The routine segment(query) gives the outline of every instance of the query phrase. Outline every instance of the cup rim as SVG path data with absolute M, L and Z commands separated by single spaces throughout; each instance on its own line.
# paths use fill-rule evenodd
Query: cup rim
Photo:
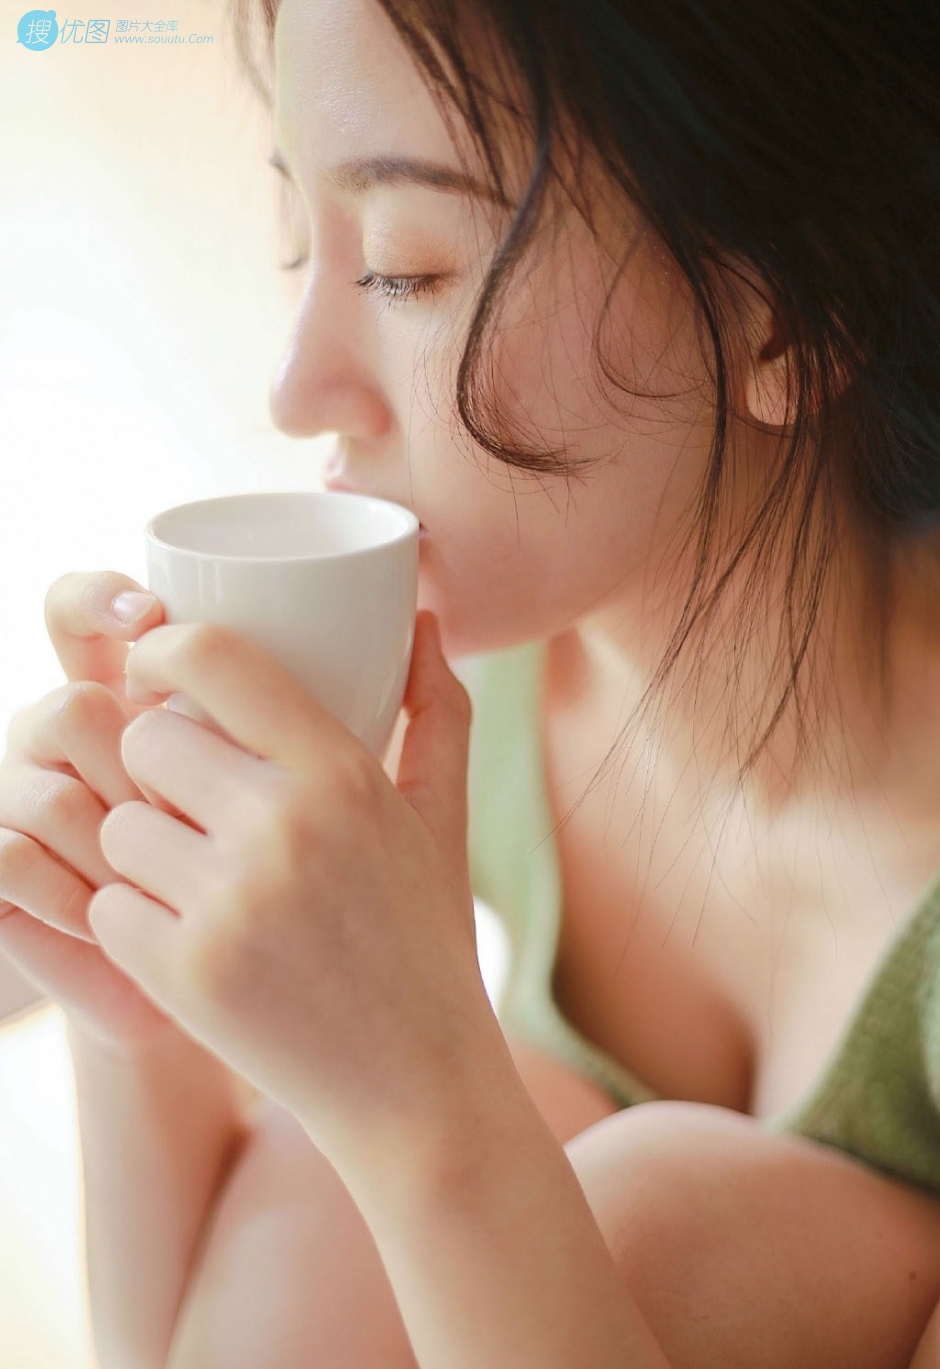
M 178 555 L 222 561 L 242 562 L 249 561 L 272 563 L 282 560 L 291 562 L 333 560 L 374 555 L 390 547 L 418 537 L 420 523 L 413 511 L 394 501 L 352 492 L 323 490 L 283 490 L 279 491 L 246 491 L 187 501 L 159 511 L 147 521 L 145 530 L 148 543 Z M 283 556 L 255 556 L 204 551 L 178 545 L 156 531 L 157 524 L 163 519 L 188 509 L 209 505 L 230 504 L 242 500 L 299 498 L 365 502 L 381 506 L 383 510 L 394 509 L 404 516 L 404 525 L 400 531 L 379 542 L 368 546 L 337 551 Z

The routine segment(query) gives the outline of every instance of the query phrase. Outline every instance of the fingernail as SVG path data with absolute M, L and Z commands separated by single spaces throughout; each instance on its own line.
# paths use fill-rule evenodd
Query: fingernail
M 112 603 L 112 611 L 115 617 L 121 622 L 129 625 L 142 619 L 154 606 L 158 602 L 152 594 L 133 591 L 125 591 L 118 595 Z

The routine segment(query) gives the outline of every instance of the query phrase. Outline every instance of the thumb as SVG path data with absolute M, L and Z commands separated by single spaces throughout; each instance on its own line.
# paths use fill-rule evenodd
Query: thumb
M 417 614 L 410 672 L 403 703 L 408 719 L 398 766 L 396 787 L 443 843 L 465 849 L 467 834 L 467 778 L 469 737 L 472 709 L 468 691 L 451 670 L 442 651 L 437 617 L 424 609 Z

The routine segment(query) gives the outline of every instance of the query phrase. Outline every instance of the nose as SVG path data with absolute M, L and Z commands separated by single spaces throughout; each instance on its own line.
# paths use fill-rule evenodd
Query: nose
M 348 296 L 349 287 L 320 273 L 318 279 L 311 277 L 291 335 L 271 383 L 268 400 L 270 417 L 276 428 L 290 437 L 310 437 L 334 432 L 365 440 L 382 438 L 392 424 L 393 416 L 381 389 L 378 365 L 370 364 L 369 343 L 363 338 L 363 313 Z M 375 347 L 374 319 L 367 331 L 371 334 L 371 346 Z

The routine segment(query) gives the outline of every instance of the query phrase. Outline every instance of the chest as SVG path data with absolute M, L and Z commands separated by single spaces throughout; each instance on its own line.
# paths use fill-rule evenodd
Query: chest
M 665 1096 L 717 1102 L 765 1117 L 789 1108 L 814 1083 L 895 929 L 905 920 L 940 857 L 940 845 L 928 839 L 903 867 L 880 858 L 878 837 L 835 809 L 825 823 L 797 813 L 775 828 L 760 824 L 738 796 L 707 791 L 668 756 L 633 740 L 619 752 L 607 778 L 588 788 L 618 733 L 617 710 L 596 697 L 588 710 L 560 704 L 546 680 L 541 719 L 546 788 L 554 823 L 562 886 L 562 925 L 552 990 L 563 1012 L 580 1031 Z

